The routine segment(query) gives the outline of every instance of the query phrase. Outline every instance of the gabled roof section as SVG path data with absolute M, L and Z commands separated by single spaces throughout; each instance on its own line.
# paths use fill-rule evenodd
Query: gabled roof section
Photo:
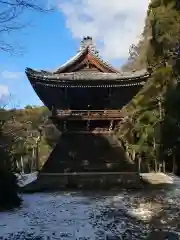
M 81 40 L 80 48 L 78 52 L 78 53 L 65 63 L 62 65 L 54 72 L 52 73 L 57 74 L 71 72 L 77 71 L 76 70 L 81 64 L 82 62 L 86 62 L 86 65 L 90 65 L 97 69 L 97 72 L 114 73 L 121 73 L 113 67 L 108 63 L 103 60 L 99 55 L 98 51 L 97 51 L 94 43 L 93 42 L 92 37 L 87 36 L 89 37 L 84 37 L 82 41 Z

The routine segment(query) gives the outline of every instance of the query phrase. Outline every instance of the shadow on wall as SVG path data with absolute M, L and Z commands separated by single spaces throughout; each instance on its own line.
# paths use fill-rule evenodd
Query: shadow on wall
M 125 155 L 124 151 L 119 144 L 117 140 L 114 139 L 112 135 L 108 134 L 95 134 L 91 133 L 87 134 L 80 133 L 78 134 L 67 134 L 62 134 L 56 146 L 50 155 L 47 161 L 40 172 L 52 173 L 75 172 L 125 172 L 132 172 L 136 171 L 136 165 L 128 162 Z

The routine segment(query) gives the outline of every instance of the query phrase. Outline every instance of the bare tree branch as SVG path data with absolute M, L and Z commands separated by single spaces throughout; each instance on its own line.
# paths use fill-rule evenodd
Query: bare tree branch
M 52 9 L 46 9 L 45 2 L 45 0 L 44 1 L 40 0 L 34 1 L 36 0 L 0 0 L 0 51 L 10 52 L 8 53 L 14 54 L 16 49 L 13 43 L 5 41 L 6 37 L 11 33 L 15 31 L 17 31 L 23 28 L 27 27 L 28 23 L 22 23 L 21 18 L 21 16 L 27 12 L 28 11 L 37 11 L 42 13 L 46 13 L 47 12 L 52 11 Z

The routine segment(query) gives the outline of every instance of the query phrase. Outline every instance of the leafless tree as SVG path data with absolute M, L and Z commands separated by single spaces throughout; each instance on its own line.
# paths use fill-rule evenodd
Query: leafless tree
M 0 51 L 4 51 L 8 52 L 13 53 L 15 49 L 13 44 L 11 42 L 7 42 L 6 38 L 9 34 L 13 32 L 21 29 L 28 25 L 26 24 L 28 23 L 22 23 L 21 20 L 21 16 L 29 11 L 47 12 L 53 9 L 48 9 L 48 7 L 46 3 L 46 0 L 0 0 Z

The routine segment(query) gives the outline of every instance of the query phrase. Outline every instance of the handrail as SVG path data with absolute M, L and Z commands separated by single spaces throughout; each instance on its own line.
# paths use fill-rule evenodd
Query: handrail
M 52 112 L 52 117 L 55 116 L 62 116 L 73 117 L 77 116 L 82 117 L 120 117 L 122 114 L 121 110 L 55 110 L 53 111 Z
M 102 114 L 118 114 L 122 112 L 119 110 L 56 110 L 56 112 L 58 115 L 63 114 L 63 115 L 66 114 L 74 114 L 78 113 L 83 114 L 83 115 L 89 113 L 87 114 L 92 114 L 90 113 L 95 114 L 100 113 L 100 114 L 104 113 Z
M 60 111 L 76 112 L 106 112 L 104 111 L 113 112 L 121 112 L 121 110 L 114 110 L 110 109 L 98 110 L 83 110 L 85 109 L 81 110 L 82 109 L 78 110 L 74 110 L 68 109 L 58 110 L 59 109 L 55 110 L 59 112 Z

